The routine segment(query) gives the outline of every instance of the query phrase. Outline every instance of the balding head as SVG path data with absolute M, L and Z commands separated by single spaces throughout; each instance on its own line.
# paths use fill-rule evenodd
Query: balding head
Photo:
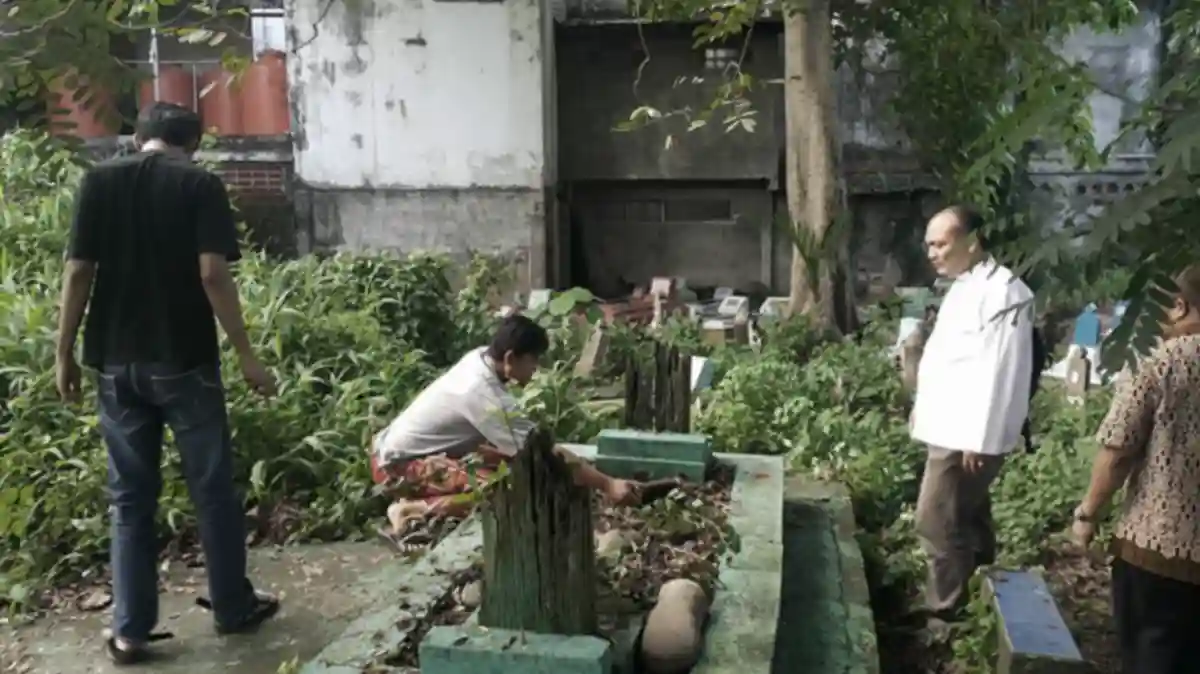
M 964 206 L 951 206 L 940 211 L 931 218 L 927 226 L 925 237 L 928 258 L 939 275 L 953 279 L 971 268 L 983 254 L 980 236 L 983 222 L 982 216 L 972 209 Z

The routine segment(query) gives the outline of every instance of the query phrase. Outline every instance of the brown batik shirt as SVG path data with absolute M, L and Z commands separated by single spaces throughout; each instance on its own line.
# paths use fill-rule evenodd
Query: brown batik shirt
M 1165 577 L 1200 585 L 1200 334 L 1173 338 L 1161 345 L 1119 389 L 1108 414 L 1096 435 L 1100 445 L 1129 452 L 1137 461 L 1128 480 L 1124 504 L 1116 530 L 1115 552 L 1126 562 Z

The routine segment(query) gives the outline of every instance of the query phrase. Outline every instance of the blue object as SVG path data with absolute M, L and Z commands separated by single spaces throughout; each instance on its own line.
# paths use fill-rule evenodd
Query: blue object
M 1101 324 L 1099 316 L 1094 308 L 1090 307 L 1076 318 L 1073 343 L 1082 347 L 1091 348 L 1098 347 L 1101 341 Z
M 999 618 L 1002 656 L 1008 655 L 1013 664 L 1020 663 L 1024 665 L 1036 660 L 1048 660 L 1063 663 L 1083 663 L 1083 658 L 1050 592 L 1041 577 L 1029 571 L 993 571 L 989 575 L 994 605 Z M 1023 666 L 1013 666 L 1010 672 L 1024 671 Z

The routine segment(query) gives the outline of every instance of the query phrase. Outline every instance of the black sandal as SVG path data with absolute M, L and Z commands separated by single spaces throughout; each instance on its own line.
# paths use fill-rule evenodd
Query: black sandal
M 129 666 L 147 663 L 155 659 L 155 653 L 146 647 L 150 643 L 170 639 L 174 637 L 173 633 L 166 632 L 162 633 L 153 633 L 148 636 L 145 643 L 136 644 L 124 650 L 118 646 L 116 637 L 108 637 L 105 642 L 105 650 L 110 660 L 117 666 Z
M 278 598 L 255 591 L 251 583 L 247 580 L 246 585 L 253 598 L 251 606 L 241 619 L 234 624 L 224 625 L 217 623 L 215 628 L 218 635 L 222 636 L 247 633 L 255 630 L 265 622 L 277 614 L 280 608 L 280 602 Z M 211 612 L 213 608 L 210 599 L 203 597 L 197 597 L 195 603 L 201 608 Z

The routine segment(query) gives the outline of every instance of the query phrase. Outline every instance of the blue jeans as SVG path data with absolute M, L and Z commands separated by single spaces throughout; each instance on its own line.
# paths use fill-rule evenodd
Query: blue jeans
M 113 635 L 135 641 L 145 641 L 158 621 L 158 594 L 156 514 L 162 485 L 161 466 L 164 425 L 171 427 L 181 456 L 183 473 L 197 513 L 215 619 L 221 624 L 234 624 L 249 611 L 254 597 L 246 578 L 247 560 L 243 503 L 234 486 L 231 436 L 218 365 L 214 364 L 188 370 L 167 364 L 135 364 L 105 367 L 97 376 L 101 427 L 108 451 L 109 485 L 113 515 L 111 554 L 114 600 Z

